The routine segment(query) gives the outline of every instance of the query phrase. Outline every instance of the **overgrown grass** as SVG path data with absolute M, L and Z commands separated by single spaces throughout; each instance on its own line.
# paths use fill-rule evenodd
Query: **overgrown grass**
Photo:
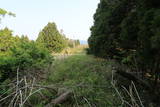
M 41 83 L 41 84 L 45 86 L 49 86 L 58 88 L 57 91 L 58 93 L 47 91 L 49 90 L 43 90 L 42 89 L 41 94 L 43 98 L 41 98 L 39 94 L 35 95 L 30 98 L 30 102 L 35 106 L 38 107 L 42 107 L 50 103 L 50 102 L 61 94 L 69 90 L 73 91 L 73 96 L 68 101 L 58 106 L 63 107 L 122 107 L 121 105 L 121 101 L 111 83 L 112 77 L 112 65 L 114 65 L 114 62 L 105 60 L 104 59 L 96 58 L 92 56 L 86 55 L 84 49 L 87 47 L 81 46 L 76 49 L 75 48 L 72 55 L 63 58 L 59 58 L 53 62 L 53 64 L 50 69 L 46 78 L 46 80 Z
M 53 55 L 57 55 L 70 54 L 70 55 L 77 54 L 85 54 L 85 49 L 88 48 L 88 45 L 79 45 L 73 48 L 69 48 L 69 47 L 63 50 L 62 52 L 58 53 L 53 53 Z
M 43 78 L 38 80 L 35 84 L 31 85 L 32 86 L 33 86 L 34 91 L 41 89 L 41 90 L 30 96 L 27 101 L 24 105 L 27 107 L 33 106 L 34 107 L 45 107 L 43 106 L 51 107 L 47 105 L 49 105 L 53 106 L 53 100 L 67 91 L 71 91 L 72 93 L 72 97 L 70 97 L 67 101 L 60 105 L 57 106 L 60 107 L 127 107 L 126 102 L 133 107 L 132 105 L 137 105 L 136 107 L 142 107 L 137 104 L 139 104 L 139 99 L 137 100 L 133 86 L 134 85 L 130 86 L 131 81 L 129 81 L 118 75 L 115 75 L 113 80 L 113 67 L 116 67 L 118 64 L 112 61 L 104 60 L 106 59 L 97 58 L 92 56 L 86 55 L 84 49 L 86 48 L 81 46 L 76 48 L 73 54 L 66 56 L 68 57 L 61 58 L 57 58 L 49 68 L 46 67 L 46 68 L 48 72 L 45 72 L 45 74 L 40 74 Z M 28 82 L 22 83 L 18 86 L 29 84 L 27 83 L 32 83 L 32 80 L 28 80 Z M 26 93 L 24 94 L 27 95 L 26 90 L 27 88 L 28 91 L 28 87 L 24 90 L 21 91 Z M 0 93 L 4 93 L 5 90 L 1 90 Z M 7 80 L 4 85 L 8 84 Z M 138 86 L 138 93 L 140 89 Z M 36 87 L 37 84 L 40 87 Z M 6 89 L 3 86 L 2 89 Z M 143 98 L 141 102 L 144 102 Z M 8 103 L 11 100 L 7 100 Z M 62 56 L 64 55 L 60 55 L 58 56 Z M 121 87 L 124 86 L 124 88 Z M 144 90 L 140 91 L 141 92 Z
M 111 64 L 101 59 L 97 59 L 92 57 L 93 56 L 81 55 L 74 55 L 76 56 L 71 56 L 66 59 L 62 60 L 57 60 L 54 64 L 48 76 L 48 79 L 45 83 L 45 85 L 55 85 L 62 88 L 62 90 L 72 90 L 74 94 L 74 96 L 71 102 L 66 106 L 66 104 L 60 106 L 62 106 L 66 107 L 70 106 L 74 106 L 79 107 L 77 106 L 84 107 L 94 106 L 101 107 L 112 107 L 116 106 L 117 107 L 120 105 L 120 101 L 116 96 L 116 94 L 111 85 L 111 71 L 112 67 L 110 66 Z

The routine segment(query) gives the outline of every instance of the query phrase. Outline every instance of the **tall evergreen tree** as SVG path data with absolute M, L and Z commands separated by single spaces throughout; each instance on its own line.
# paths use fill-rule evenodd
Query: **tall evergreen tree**
M 45 26 L 43 30 L 39 33 L 37 40 L 37 42 L 41 43 L 51 52 L 58 52 L 62 51 L 65 47 L 65 41 L 63 37 L 59 32 L 57 29 L 57 27 L 55 23 L 48 23 L 47 26 Z
M 160 78 L 160 60 L 159 56 L 160 52 L 160 2 L 157 0 L 100 0 L 100 5 L 99 3 L 98 8 L 94 16 L 94 24 L 91 29 L 91 35 L 88 40 L 89 45 L 91 53 L 95 55 L 100 57 L 115 58 L 122 63 L 129 65 L 132 67 L 131 62 L 132 64 L 136 61 L 137 66 L 139 70 L 139 71 L 143 71 L 142 74 L 144 74 L 148 72 L 153 75 L 154 78 L 155 76 L 155 85 L 157 82 L 158 78 Z

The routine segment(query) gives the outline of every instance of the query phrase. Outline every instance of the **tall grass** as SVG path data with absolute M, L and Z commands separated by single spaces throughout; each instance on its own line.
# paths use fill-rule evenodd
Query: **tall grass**
M 76 106 L 87 107 L 85 106 L 92 107 L 112 107 L 120 105 L 120 100 L 115 96 L 117 96 L 112 88 L 111 81 L 111 68 L 110 64 L 106 61 L 99 59 L 93 58 L 92 56 L 80 55 L 79 56 L 75 55 L 70 57 L 65 60 L 60 60 L 55 62 L 53 67 L 49 74 L 48 79 L 45 84 L 48 85 L 53 84 L 59 86 L 57 87 L 62 87 L 62 89 L 71 90 L 74 92 L 74 97 L 72 101 L 67 105 L 70 106 Z M 65 105 L 61 105 L 66 107 Z

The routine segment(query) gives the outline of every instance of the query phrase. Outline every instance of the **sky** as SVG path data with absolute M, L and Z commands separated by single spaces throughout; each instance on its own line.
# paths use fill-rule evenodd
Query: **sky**
M 0 28 L 8 27 L 9 29 L 13 30 L 14 35 L 27 35 L 30 39 L 35 40 L 38 36 L 38 34 L 44 27 L 49 22 L 55 22 L 59 30 L 63 29 L 64 33 L 68 38 L 72 39 L 87 40 L 90 35 L 90 28 L 93 24 L 93 16 L 96 10 L 99 0 L 2 0 L 0 4 L 0 8 L 10 11 L 16 14 L 16 17 L 6 16 L 2 19 L 1 23 Z

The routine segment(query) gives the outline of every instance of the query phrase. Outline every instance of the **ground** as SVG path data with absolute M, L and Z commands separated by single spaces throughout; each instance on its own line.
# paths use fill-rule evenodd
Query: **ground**
M 63 107 L 89 107 L 93 106 L 98 107 L 114 107 L 114 106 L 118 107 L 121 103 L 121 102 L 118 96 L 112 86 L 111 82 L 112 78 L 111 79 L 112 75 L 111 70 L 112 70 L 112 66 L 110 66 L 112 62 L 109 62 L 103 59 L 92 57 L 94 56 L 87 55 L 85 54 L 84 49 L 84 48 L 79 47 L 75 49 L 78 50 L 78 54 L 66 55 L 59 55 L 55 57 L 57 57 L 50 69 L 45 81 L 42 82 L 43 85 L 48 86 L 54 85 L 54 86 L 58 87 L 58 93 L 62 93 L 70 89 L 73 93 L 72 99 L 71 97 L 70 100 L 66 102 L 61 105 Z M 51 98 L 46 102 L 40 102 L 43 104 L 40 105 L 46 104 L 44 103 L 49 103 L 51 99 L 56 98 L 57 94 L 57 93 L 52 93 L 44 91 L 45 95 L 46 96 Z M 36 104 L 39 103 L 40 99 L 39 101 L 35 101 Z
M 138 89 L 133 88 L 134 84 L 134 82 L 132 85 L 130 90 L 129 91 L 121 86 L 120 85 L 121 89 L 120 90 L 118 83 L 126 85 L 131 83 L 122 77 L 118 79 L 120 77 L 113 73 L 113 67 L 115 66 L 115 62 L 108 60 L 95 57 L 91 55 L 87 55 L 85 52 L 85 48 L 88 46 L 80 46 L 73 49 L 71 49 L 67 50 L 73 53 L 67 54 L 63 53 L 59 54 L 54 54 L 55 58 L 54 62 L 53 63 L 50 67 L 44 80 L 40 82 L 41 86 L 49 86 L 50 88 L 54 88 L 56 91 L 45 90 L 41 91 L 41 99 L 38 94 L 33 96 L 29 99 L 32 103 L 32 105 L 39 107 L 43 107 L 49 104 L 50 106 L 48 107 L 52 107 L 53 105 L 54 100 L 58 98 L 62 95 L 67 92 L 71 92 L 73 94 L 67 100 L 63 102 L 58 105 L 60 107 L 118 107 L 133 106 L 140 107 L 142 106 L 138 106 L 142 100 L 137 97 L 137 93 L 134 92 Z

